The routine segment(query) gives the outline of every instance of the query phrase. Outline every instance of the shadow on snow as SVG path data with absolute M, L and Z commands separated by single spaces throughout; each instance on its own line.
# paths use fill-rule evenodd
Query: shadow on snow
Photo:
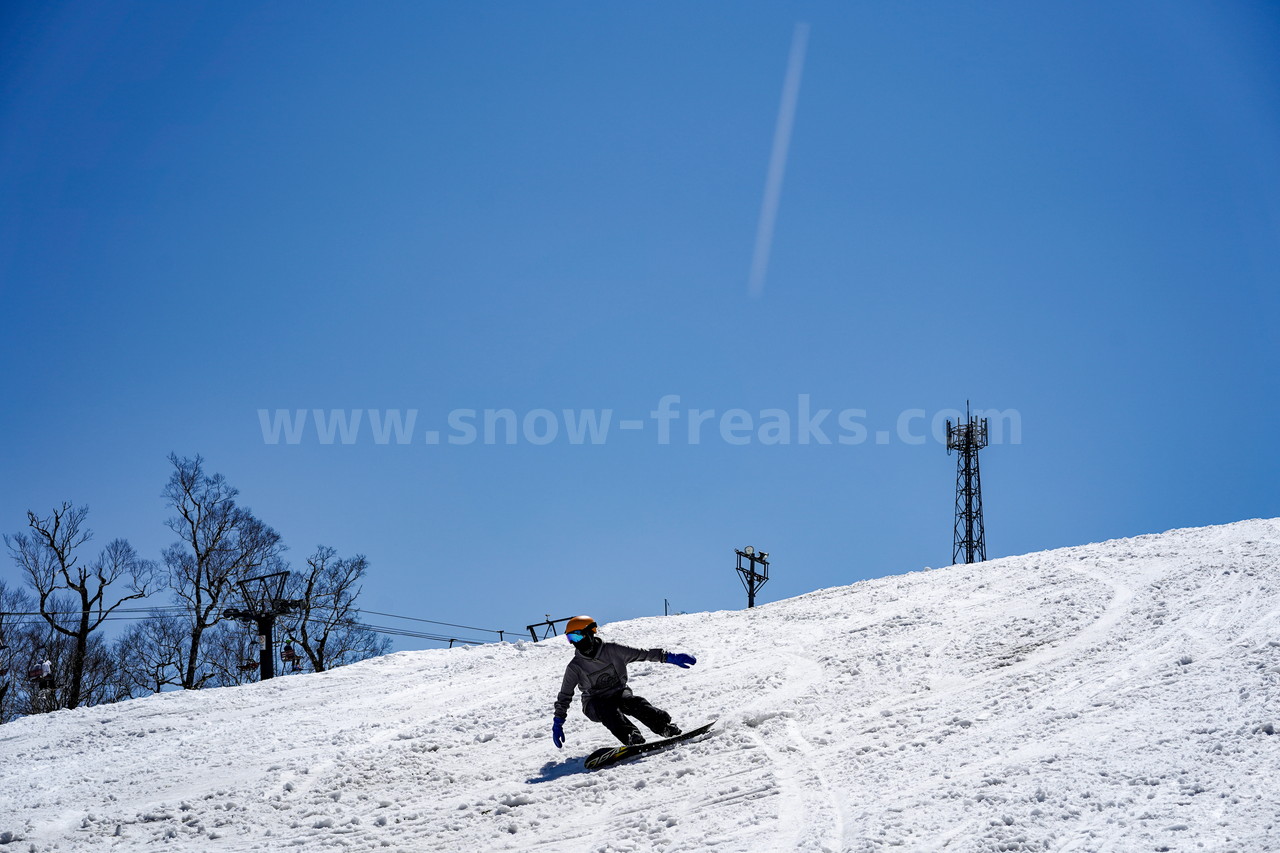
M 584 756 L 557 762 L 548 762 L 540 769 L 539 774 L 528 779 L 528 783 L 533 784 L 542 783 L 586 772 Z

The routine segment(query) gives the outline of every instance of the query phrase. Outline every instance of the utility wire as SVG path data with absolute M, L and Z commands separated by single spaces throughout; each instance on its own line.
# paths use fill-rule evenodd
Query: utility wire
M 361 609 L 359 612 L 366 613 L 370 615 L 381 616 L 409 621 L 419 622 L 488 633 L 492 633 L 502 635 L 506 633 L 515 633 L 515 632 L 504 630 L 486 629 L 482 628 L 413 617 L 402 616 L 374 611 Z
M 116 608 L 110 612 L 117 613 L 151 613 L 156 611 L 175 610 L 186 610 L 185 606 L 179 605 L 162 605 L 153 607 L 139 608 Z M 0 612 L 0 619 L 9 616 L 41 616 L 46 615 L 36 610 L 35 612 Z M 54 616 L 78 616 L 84 611 L 80 610 L 69 610 L 67 611 L 50 611 L 47 615 Z M 90 609 L 91 613 L 98 611 L 95 609 Z
M 459 637 L 451 637 L 420 632 L 416 632 L 388 627 L 360 623 L 358 627 L 387 635 L 429 640 L 441 642 L 459 642 L 474 645 L 483 645 L 485 641 Z
M 121 621 L 142 620 L 189 612 L 189 608 L 181 605 L 166 605 L 146 608 L 116 608 L 103 621 Z M 507 633 L 516 634 L 520 632 L 503 629 L 488 629 L 472 626 L 356 608 L 351 612 L 456 628 L 484 633 L 503 635 Z M 9 623 L 13 625 L 26 624 L 40 624 L 46 614 L 38 612 L 0 612 L 0 619 L 13 616 L 22 617 L 37 617 Z M 48 616 L 79 616 L 83 611 L 51 611 Z M 335 605 L 313 605 L 311 610 L 338 610 Z M 118 614 L 141 613 L 146 615 L 129 617 Z
M 487 641 L 470 638 L 448 636 L 392 626 L 373 625 L 361 622 L 352 622 L 353 626 L 386 635 L 448 643 L 462 642 L 468 644 L 480 645 Z M 100 621 L 140 621 L 163 618 L 190 611 L 186 607 L 179 605 L 168 605 L 148 608 L 119 608 Z M 515 632 L 490 629 L 374 611 L 354 610 L 353 613 L 380 616 L 407 621 L 458 628 L 468 631 L 503 635 Z M 0 619 L 7 617 L 24 617 L 14 621 L 3 622 L 4 627 L 15 627 L 47 624 L 43 614 L 36 612 L 0 612 Z M 82 611 L 59 611 L 48 614 L 54 616 L 78 616 Z M 334 605 L 318 605 L 312 610 L 337 610 Z M 120 615 L 116 614 L 144 614 L 140 615 Z

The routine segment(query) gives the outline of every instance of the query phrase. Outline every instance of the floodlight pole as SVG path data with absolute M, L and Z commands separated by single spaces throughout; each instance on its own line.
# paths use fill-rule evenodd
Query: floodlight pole
M 737 560 L 736 569 L 748 594 L 748 607 L 754 609 L 756 594 L 759 590 L 768 580 L 768 554 L 764 552 L 756 552 L 753 546 L 748 546 L 743 549 L 735 549 Z M 749 562 L 749 566 L 743 566 L 744 559 Z M 761 571 L 756 570 L 757 565 L 761 566 Z

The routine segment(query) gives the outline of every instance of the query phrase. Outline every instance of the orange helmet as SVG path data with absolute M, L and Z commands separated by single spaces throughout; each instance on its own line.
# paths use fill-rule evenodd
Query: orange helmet
M 579 634 L 586 637 L 594 636 L 598 627 L 596 622 L 592 617 L 585 615 L 581 615 L 572 618 L 567 622 L 565 630 L 565 635 L 574 634 Z M 571 642 L 575 641 L 571 638 Z

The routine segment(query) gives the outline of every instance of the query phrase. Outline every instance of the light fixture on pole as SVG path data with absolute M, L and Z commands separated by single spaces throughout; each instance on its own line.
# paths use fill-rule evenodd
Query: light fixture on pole
M 736 569 L 748 594 L 748 607 L 752 609 L 755 605 L 756 592 L 769 580 L 768 571 L 769 565 L 767 552 L 757 552 L 753 546 L 748 546 L 735 552 L 737 559 Z M 747 560 L 750 565 L 744 566 L 743 560 Z

